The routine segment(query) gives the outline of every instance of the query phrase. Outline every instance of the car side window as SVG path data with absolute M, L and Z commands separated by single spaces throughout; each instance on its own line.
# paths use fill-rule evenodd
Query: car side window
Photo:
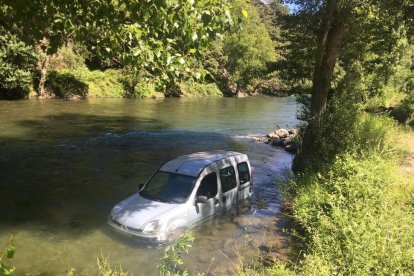
M 237 168 L 239 176 L 240 183 L 241 185 L 246 183 L 250 181 L 250 177 L 249 168 L 247 162 L 243 162 L 238 164 L 237 163 Z
M 203 178 L 197 192 L 197 197 L 200 196 L 205 196 L 209 199 L 214 197 L 216 196 L 218 191 L 217 178 L 217 174 L 214 172 L 209 174 Z
M 237 184 L 234 167 L 233 166 L 229 166 L 220 170 L 220 178 L 223 192 L 226 192 L 236 187 L 238 185 Z

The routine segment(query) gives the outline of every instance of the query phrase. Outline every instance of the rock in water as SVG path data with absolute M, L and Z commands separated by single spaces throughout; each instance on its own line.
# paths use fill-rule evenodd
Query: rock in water
M 289 132 L 285 129 L 279 129 L 274 132 L 278 137 L 279 135 L 279 138 L 286 138 L 289 134 Z

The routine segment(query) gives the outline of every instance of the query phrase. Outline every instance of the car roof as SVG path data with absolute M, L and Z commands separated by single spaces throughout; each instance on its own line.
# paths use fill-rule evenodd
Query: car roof
M 164 164 L 159 170 L 161 171 L 177 173 L 192 176 L 197 176 L 201 172 L 203 168 L 210 164 L 223 159 L 227 158 L 242 155 L 246 155 L 238 152 L 230 151 L 216 150 L 218 151 L 212 151 L 198 152 L 186 155 L 180 156 L 175 159 L 169 161 Z

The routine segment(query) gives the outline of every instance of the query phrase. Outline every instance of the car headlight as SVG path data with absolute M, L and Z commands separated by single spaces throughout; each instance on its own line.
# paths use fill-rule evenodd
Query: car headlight
M 144 233 L 148 233 L 149 234 L 154 233 L 158 231 L 160 227 L 160 224 L 158 220 L 154 221 L 152 221 L 148 223 L 144 226 L 143 231 Z

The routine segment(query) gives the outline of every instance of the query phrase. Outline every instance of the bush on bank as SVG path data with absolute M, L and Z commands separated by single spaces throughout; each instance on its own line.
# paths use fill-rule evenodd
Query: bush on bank
M 32 81 L 33 73 L 35 70 L 36 58 L 36 53 L 27 45 L 21 41 L 14 35 L 5 30 L 0 25 L 0 99 L 17 99 L 26 98 L 29 92 L 30 86 Z
M 414 179 L 402 174 L 398 169 L 401 155 L 395 145 L 396 140 L 392 141 L 386 137 L 393 137 L 400 131 L 390 119 L 377 116 L 370 116 L 359 113 L 354 128 L 348 130 L 351 138 L 366 146 L 349 148 L 330 163 L 325 163 L 317 172 L 309 172 L 295 177 L 281 186 L 285 201 L 298 227 L 295 234 L 299 240 L 298 245 L 299 259 L 288 263 L 278 263 L 270 267 L 248 272 L 247 274 L 285 275 L 389 275 L 396 274 L 409 275 L 414 273 L 414 221 L 412 215 L 414 211 Z

